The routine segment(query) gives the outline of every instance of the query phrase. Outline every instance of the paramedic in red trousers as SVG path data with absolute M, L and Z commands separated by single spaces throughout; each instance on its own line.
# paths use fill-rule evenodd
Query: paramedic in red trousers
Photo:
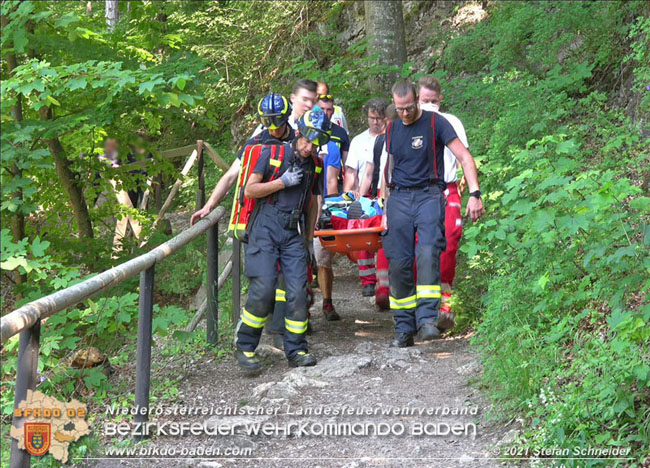
M 386 220 L 387 230 L 383 244 L 389 262 L 390 306 L 394 314 L 395 334 L 390 347 L 405 347 L 413 345 L 416 333 L 419 341 L 428 341 L 440 337 L 440 331 L 436 326 L 439 314 L 441 298 L 440 271 L 440 256 L 446 245 L 444 219 L 444 191 L 446 187 L 444 180 L 444 147 L 448 146 L 462 166 L 469 185 L 470 195 L 467 210 L 472 220 L 478 219 L 484 211 L 480 195 L 476 166 L 470 153 L 458 138 L 451 124 L 440 114 L 420 110 L 416 86 L 408 80 L 400 80 L 392 87 L 394 105 L 399 118 L 389 125 L 386 132 L 388 159 L 386 173 L 387 185 Z M 416 286 L 413 267 L 416 259 L 418 269 Z M 415 241 L 416 233 L 418 237 L 417 247 Z
M 376 98 L 368 101 L 364 106 L 364 112 L 367 118 L 368 128 L 363 132 L 353 138 L 350 147 L 349 155 L 345 163 L 345 178 L 343 192 L 353 192 L 356 200 L 361 196 L 375 196 L 371 192 L 374 170 L 374 150 L 377 139 L 383 135 L 386 126 L 385 113 L 388 104 L 382 99 Z M 375 296 L 376 291 L 377 277 L 375 265 L 375 254 L 367 251 L 359 251 L 357 255 L 358 272 L 362 287 L 362 295 L 368 297 Z M 388 298 L 387 289 L 388 278 L 383 278 L 383 291 L 377 291 L 378 296 Z
M 322 194 L 322 166 L 318 157 L 313 155 L 316 147 L 326 144 L 329 139 L 330 121 L 321 110 L 310 110 L 297 120 L 297 135 L 293 142 L 284 145 L 284 157 L 279 167 L 278 177 L 271 181 L 277 160 L 271 159 L 271 147 L 263 149 L 246 185 L 244 196 L 258 200 L 248 227 L 249 240 L 245 262 L 245 273 L 250 282 L 248 298 L 235 331 L 235 357 L 242 370 L 257 371 L 263 366 L 255 355 L 264 325 L 273 309 L 278 271 L 278 261 L 286 286 L 286 308 L 284 342 L 284 350 L 291 367 L 316 365 L 316 358 L 308 352 L 305 336 L 308 324 L 307 287 L 307 252 L 313 255 L 313 231 L 320 207 L 312 201 L 312 196 Z M 306 221 L 302 223 L 303 213 Z
M 444 175 L 446 186 L 445 195 L 446 199 L 445 214 L 445 225 L 446 249 L 442 252 L 440 262 L 441 274 L 442 301 L 438 323 L 438 328 L 442 331 L 452 329 L 455 324 L 455 318 L 451 311 L 450 301 L 457 262 L 456 257 L 462 233 L 462 223 L 461 200 L 462 190 L 459 190 L 456 159 L 450 149 L 445 147 L 444 155 L 445 167 Z M 437 77 L 424 75 L 418 81 L 418 96 L 421 109 L 438 113 L 447 119 L 454 129 L 458 137 L 466 148 L 470 148 L 463 124 L 456 116 L 438 111 L 443 97 L 441 90 L 441 84 Z

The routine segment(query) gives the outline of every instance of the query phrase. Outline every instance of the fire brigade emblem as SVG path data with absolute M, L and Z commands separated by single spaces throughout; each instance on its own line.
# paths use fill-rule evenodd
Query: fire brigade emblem
M 414 136 L 416 137 L 412 137 L 412 148 L 415 149 L 420 149 L 423 145 L 423 137 L 421 136 Z
M 39 456 L 44 454 L 50 449 L 51 435 L 51 423 L 24 423 L 25 439 L 25 449 L 32 455 Z

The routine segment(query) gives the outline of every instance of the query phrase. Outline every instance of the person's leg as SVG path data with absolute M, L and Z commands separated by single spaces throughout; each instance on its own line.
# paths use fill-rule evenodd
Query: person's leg
M 365 251 L 357 252 L 357 262 L 359 275 L 363 290 L 363 295 L 369 297 L 375 295 L 375 286 L 377 282 L 374 253 Z
M 461 199 L 455 183 L 448 186 L 448 194 L 446 199 L 445 216 L 445 234 L 447 245 L 445 250 L 441 255 L 441 277 L 442 299 L 439 318 L 437 324 L 438 328 L 442 331 L 449 330 L 453 328 L 455 324 L 455 317 L 451 309 L 451 299 L 453 283 L 455 275 L 457 260 L 457 253 L 462 235 L 462 212 Z
M 322 310 L 326 320 L 330 321 L 341 320 L 335 309 L 332 301 L 333 279 L 332 262 L 333 254 L 323 247 L 319 239 L 314 239 L 314 252 L 318 269 L 318 280 L 323 298 L 323 305 Z
M 392 193 L 387 202 L 387 213 L 388 231 L 384 238 L 384 250 L 389 263 L 390 307 L 394 314 L 396 334 L 405 334 L 411 336 L 416 332 L 415 310 L 416 306 L 416 293 L 413 278 L 414 244 L 415 229 L 413 215 L 413 193 L 408 191 L 396 191 Z
M 376 267 L 377 271 L 377 278 L 376 305 L 383 310 L 389 309 L 390 305 L 389 304 L 389 264 L 383 248 L 378 250 L 377 255 Z
M 238 350 L 248 353 L 253 353 L 257 346 L 264 326 L 273 307 L 278 274 L 277 265 L 279 251 L 274 234 L 276 227 L 273 217 L 265 216 L 262 210 L 251 233 L 249 244 L 246 248 L 245 267 L 245 273 L 250 282 L 247 301 L 242 311 L 235 333 L 235 344 Z
M 301 352 L 306 353 L 308 349 L 307 342 L 305 338 L 308 323 L 307 308 L 307 257 L 303 237 L 296 232 L 287 236 L 280 250 L 280 260 L 281 270 L 285 278 L 286 290 L 287 310 L 285 320 L 284 346 L 286 358 L 291 359 Z
M 445 213 L 445 226 L 446 248 L 442 253 L 440 261 L 441 267 L 441 282 L 448 284 L 450 288 L 453 286 L 457 261 L 457 253 L 462 233 L 462 224 L 461 201 L 460 197 L 454 186 L 450 186 L 449 193 L 446 200 Z
M 417 295 L 416 324 L 418 329 L 427 324 L 434 325 L 438 319 L 441 295 L 440 276 L 440 254 L 445 248 L 444 225 L 444 197 L 441 190 L 431 186 L 429 189 L 418 192 L 415 202 L 416 210 L 415 217 L 416 227 L 418 234 L 418 242 L 415 249 L 417 261 Z

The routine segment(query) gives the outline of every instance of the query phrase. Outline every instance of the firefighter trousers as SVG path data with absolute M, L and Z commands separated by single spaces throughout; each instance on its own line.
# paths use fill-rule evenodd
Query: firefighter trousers
M 288 358 L 293 357 L 298 351 L 307 351 L 307 343 L 305 337 L 307 326 L 307 266 L 305 240 L 297 231 L 286 228 L 291 214 L 280 210 L 264 202 L 250 230 L 249 242 L 246 250 L 245 273 L 250 283 L 247 302 L 241 313 L 241 317 L 236 330 L 235 344 L 240 350 L 251 352 L 255 350 L 259 342 L 263 328 L 274 307 L 278 274 L 278 262 L 285 282 L 286 298 L 286 308 L 284 342 L 285 353 Z
M 388 229 L 383 241 L 385 253 L 389 263 L 390 305 L 394 314 L 395 332 L 413 334 L 425 323 L 436 323 L 439 313 L 441 296 L 440 273 L 440 257 L 446 246 L 445 233 L 445 199 L 441 188 L 435 185 L 417 188 L 394 188 L 387 202 L 387 213 Z M 417 285 L 414 280 L 414 262 L 417 258 Z M 416 246 L 416 233 L 419 240 Z

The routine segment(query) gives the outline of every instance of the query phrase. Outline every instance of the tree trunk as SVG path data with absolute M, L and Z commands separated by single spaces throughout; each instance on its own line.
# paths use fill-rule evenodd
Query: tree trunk
M 13 242 L 18 243 L 25 237 L 25 217 L 21 206 L 17 212 L 11 216 L 10 222 Z M 22 99 L 22 95 L 18 94 L 16 104 L 12 110 L 15 120 L 19 122 L 23 121 Z M 16 56 L 12 53 L 7 53 L 5 57 L 6 59 L 8 75 L 11 76 L 14 69 L 18 66 Z M 17 285 L 25 283 L 28 275 L 20 273 L 17 268 L 14 272 L 14 280 Z M 11 162 L 11 172 L 14 178 L 22 178 L 22 171 L 16 162 Z M 22 188 L 18 188 L 11 194 L 12 198 L 22 201 L 24 199 Z M 2 15 L 1 20 L 2 30 L 8 25 L 9 21 L 7 15 Z M 22 299 L 22 294 L 18 292 L 14 295 L 18 299 Z
M 378 64 L 385 65 L 403 66 L 407 58 L 403 14 L 401 1 L 392 0 L 388 1 L 365 1 L 365 12 L 366 36 L 370 38 L 368 51 L 371 56 L 378 53 Z M 390 91 L 392 84 L 400 76 L 397 71 L 376 76 L 371 82 L 372 90 L 379 94 L 385 94 Z
M 58 138 L 54 137 L 46 140 L 49 149 L 54 161 L 57 175 L 62 184 L 64 189 L 68 195 L 77 224 L 80 237 L 90 239 L 94 237 L 92 225 L 80 182 L 80 177 L 70 168 L 70 162 L 67 158 L 63 146 Z M 42 107 L 40 111 L 41 119 L 48 120 L 52 118 L 52 113 L 50 107 Z
M 92 1 L 87 1 L 86 4 L 86 13 L 88 16 L 92 16 L 93 14 L 93 10 Z
M 105 5 L 105 15 L 108 32 L 112 32 L 113 31 L 119 19 L 119 0 L 106 0 Z

